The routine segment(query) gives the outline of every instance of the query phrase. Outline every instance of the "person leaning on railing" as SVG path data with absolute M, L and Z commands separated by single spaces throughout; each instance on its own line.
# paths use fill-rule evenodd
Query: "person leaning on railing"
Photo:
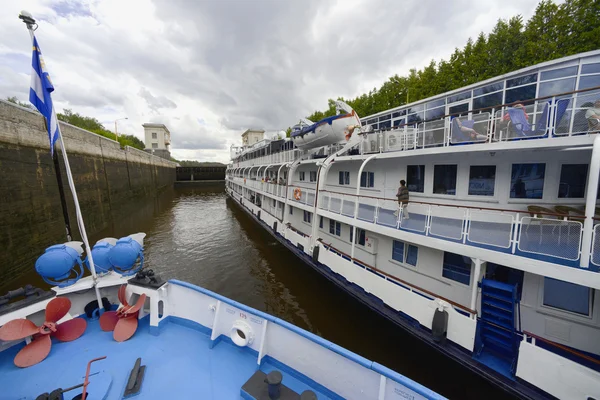
M 405 179 L 400 181 L 400 186 L 397 192 L 396 196 L 398 200 L 399 207 L 403 209 L 403 219 L 409 219 L 409 216 L 407 208 L 409 201 L 409 191 L 406 185 Z M 397 211 L 393 214 L 397 217 L 400 211 L 396 210 Z
M 596 100 L 593 107 L 590 108 L 586 111 L 585 116 L 588 122 L 588 131 L 591 133 L 600 133 L 600 100 Z

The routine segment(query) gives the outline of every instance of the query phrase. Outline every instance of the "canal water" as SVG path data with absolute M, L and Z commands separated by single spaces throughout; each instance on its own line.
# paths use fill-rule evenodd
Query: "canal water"
M 119 237 L 136 232 L 146 232 L 145 247 L 146 265 L 162 277 L 181 279 L 203 287 L 250 306 L 274 315 L 401 373 L 450 398 L 457 399 L 496 399 L 507 398 L 504 393 L 458 364 L 439 354 L 395 325 L 374 313 L 299 260 L 226 196 L 223 184 L 209 184 L 199 187 L 176 188 L 132 206 L 109 228 L 89 238 L 93 242 L 103 237 Z M 10 285 L 0 285 L 0 294 L 29 282 L 46 288 L 36 274 L 32 273 L 13 280 Z

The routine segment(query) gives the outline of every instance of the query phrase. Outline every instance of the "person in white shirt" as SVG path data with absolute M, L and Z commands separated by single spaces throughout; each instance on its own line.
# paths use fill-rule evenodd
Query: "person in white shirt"
M 585 116 L 588 122 L 588 130 L 592 133 L 596 133 L 600 132 L 600 100 L 596 100 L 593 107 L 590 108 L 586 111 Z

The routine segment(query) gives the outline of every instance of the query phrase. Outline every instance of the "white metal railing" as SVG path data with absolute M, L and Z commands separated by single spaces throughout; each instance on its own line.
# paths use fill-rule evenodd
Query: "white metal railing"
M 362 154 L 419 149 L 435 146 L 445 146 L 537 138 L 550 138 L 595 133 L 599 133 L 598 129 L 585 117 L 585 112 L 593 106 L 595 100 L 600 99 L 600 90 L 595 90 L 537 100 L 531 104 L 523 105 L 522 110 L 527 116 L 520 117 L 516 108 L 505 106 L 481 112 L 474 111 L 462 116 L 448 116 L 442 119 L 418 123 L 416 128 L 405 126 L 368 133 L 360 146 Z
M 288 189 L 288 199 L 298 203 L 305 204 L 312 207 L 315 205 L 316 191 L 315 189 L 310 189 L 302 187 L 290 186 Z
M 581 253 L 583 225 L 579 220 L 569 220 L 566 216 L 552 215 L 531 215 L 527 212 L 504 210 L 482 209 L 467 207 L 412 202 L 401 208 L 395 200 L 363 196 L 357 197 L 353 194 L 325 191 L 320 194 L 319 208 L 349 217 L 387 227 L 409 231 L 420 234 L 475 246 L 482 246 L 504 252 L 519 253 L 523 255 L 531 254 L 554 257 L 572 261 L 579 260 Z M 599 223 L 594 230 L 592 254 L 592 262 L 600 266 L 600 244 Z

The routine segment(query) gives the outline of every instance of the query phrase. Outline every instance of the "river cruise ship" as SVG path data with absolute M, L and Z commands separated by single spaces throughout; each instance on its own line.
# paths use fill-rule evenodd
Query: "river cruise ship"
M 290 139 L 272 140 L 257 138 L 231 150 L 231 160 L 226 173 L 226 185 L 229 196 L 295 254 L 349 294 L 451 358 L 513 394 L 523 398 L 600 399 L 600 215 L 598 184 L 600 165 L 600 53 L 595 50 L 536 65 L 370 116 L 359 116 L 346 104 L 338 101 L 338 114 L 315 123 L 304 120 L 294 128 Z M 410 200 L 399 203 L 397 195 L 403 180 Z M 402 343 L 381 343 L 381 346 L 398 346 Z

